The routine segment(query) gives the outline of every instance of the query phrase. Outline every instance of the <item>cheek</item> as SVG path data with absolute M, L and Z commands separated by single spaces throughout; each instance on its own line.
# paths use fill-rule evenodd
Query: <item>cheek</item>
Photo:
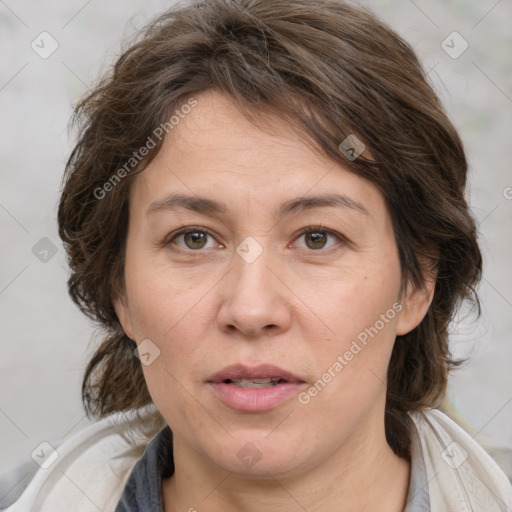
M 207 299 L 206 295 L 211 287 L 211 280 L 205 278 L 199 272 L 188 269 L 173 268 L 167 261 L 160 261 L 149 255 L 143 254 L 139 257 L 132 255 L 131 260 L 126 260 L 126 279 L 127 293 L 130 300 L 130 310 L 135 332 L 143 339 L 153 337 L 157 340 L 163 341 L 181 329 L 192 329 L 197 328 L 197 323 L 193 320 L 201 303 Z
M 130 302 L 131 319 L 137 342 L 148 339 L 157 346 L 158 356 L 153 363 L 142 367 L 150 393 L 157 406 L 165 408 L 181 409 L 181 404 L 189 402 L 190 398 L 183 390 L 190 387 L 190 381 L 204 372 L 201 366 L 205 359 L 205 344 L 211 336 L 207 331 L 212 325 L 211 315 L 206 310 L 210 304 L 208 293 L 212 285 L 211 280 L 205 279 L 197 273 L 170 270 L 170 266 L 153 261 L 151 265 L 142 265 L 134 259 L 126 262 L 127 274 L 127 290 Z M 187 416 L 190 412 L 182 411 L 183 417 Z
M 400 307 L 397 301 L 400 281 L 400 274 L 390 265 L 387 271 L 363 274 L 359 276 L 352 274 L 350 279 L 341 280 L 331 279 L 326 292 L 316 295 L 316 302 L 314 307 L 320 312 L 320 317 L 331 331 L 329 338 L 338 342 L 336 343 L 329 342 L 328 346 L 334 346 L 339 350 L 352 340 L 359 338 L 364 344 L 369 328 L 375 336 L 375 329 L 384 337 L 394 337 L 394 326 L 396 321 L 397 311 Z
M 205 356 L 204 343 L 206 336 L 202 330 L 201 323 L 197 321 L 201 304 L 199 291 L 184 286 L 180 287 L 175 281 L 165 279 L 157 273 L 152 273 L 147 279 L 139 281 L 133 289 L 131 306 L 137 333 L 140 340 L 149 339 L 158 347 L 158 356 L 151 364 L 142 366 L 144 377 L 150 394 L 155 405 L 164 415 L 173 431 L 184 435 L 187 429 L 182 426 L 193 424 L 199 427 L 203 420 L 204 411 L 194 399 L 195 391 L 191 383 L 195 376 L 201 374 Z
M 387 368 L 395 339 L 395 326 L 401 306 L 397 301 L 400 275 L 399 268 L 393 268 L 392 261 L 386 273 L 369 273 L 350 282 L 333 282 L 329 287 L 327 295 L 329 300 L 319 301 L 317 307 L 322 319 L 329 328 L 329 335 L 322 341 L 318 341 L 315 352 L 316 366 L 321 372 L 318 376 L 319 381 L 304 400 L 319 398 L 318 403 L 326 407 L 330 403 L 338 403 L 339 410 L 373 400 L 385 387 Z

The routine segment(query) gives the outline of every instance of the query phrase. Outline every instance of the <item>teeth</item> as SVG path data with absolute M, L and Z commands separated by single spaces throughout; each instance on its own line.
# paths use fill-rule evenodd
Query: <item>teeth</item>
M 274 386 L 278 384 L 278 380 L 274 380 L 270 378 L 263 379 L 234 379 L 230 380 L 230 383 L 242 388 L 261 388 L 270 386 Z

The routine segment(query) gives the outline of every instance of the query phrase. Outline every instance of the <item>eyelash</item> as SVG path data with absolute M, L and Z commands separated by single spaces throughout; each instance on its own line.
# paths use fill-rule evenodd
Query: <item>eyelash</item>
M 302 236 L 311 233 L 320 233 L 329 235 L 337 239 L 343 243 L 347 243 L 349 241 L 344 236 L 332 230 L 318 226 L 308 226 L 300 231 L 294 240 L 298 239 Z M 186 228 L 183 228 L 171 234 L 162 245 L 165 246 L 170 246 L 177 237 L 191 233 L 199 233 L 208 235 L 213 238 L 215 238 L 213 234 L 207 229 L 200 227 L 191 226 Z M 202 256 L 205 251 L 201 249 L 195 250 L 178 248 L 173 250 L 195 256 Z M 334 246 L 333 248 L 327 249 L 310 250 L 306 249 L 308 252 L 315 253 L 329 253 L 337 249 Z

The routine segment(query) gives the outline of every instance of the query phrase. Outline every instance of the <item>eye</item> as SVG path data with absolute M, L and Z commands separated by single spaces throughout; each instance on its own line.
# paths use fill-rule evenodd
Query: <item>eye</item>
M 207 248 L 208 238 L 209 237 L 213 238 L 209 231 L 198 227 L 191 227 L 177 231 L 164 245 L 169 245 L 173 244 L 177 245 L 180 249 L 185 251 L 189 250 L 194 251 L 198 251 L 202 249 Z M 175 241 L 181 239 L 185 245 L 185 246 L 176 243 Z
M 343 236 L 335 232 L 318 226 L 311 226 L 304 229 L 295 240 L 299 240 L 303 236 L 307 249 L 311 249 L 315 251 L 322 250 L 326 250 L 331 249 L 333 245 L 330 247 L 326 247 L 329 237 L 336 238 L 339 242 L 343 240 Z

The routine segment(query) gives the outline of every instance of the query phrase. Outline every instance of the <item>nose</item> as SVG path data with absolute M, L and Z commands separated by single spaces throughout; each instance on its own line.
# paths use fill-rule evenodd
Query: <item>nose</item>
M 218 314 L 218 323 L 221 330 L 230 334 L 237 333 L 244 337 L 259 338 L 282 333 L 290 328 L 292 316 L 291 309 L 292 292 L 287 286 L 283 270 L 269 254 L 269 250 L 264 250 L 255 261 L 247 260 L 235 253 L 233 257 L 233 267 L 226 277 L 222 291 L 221 305 Z

